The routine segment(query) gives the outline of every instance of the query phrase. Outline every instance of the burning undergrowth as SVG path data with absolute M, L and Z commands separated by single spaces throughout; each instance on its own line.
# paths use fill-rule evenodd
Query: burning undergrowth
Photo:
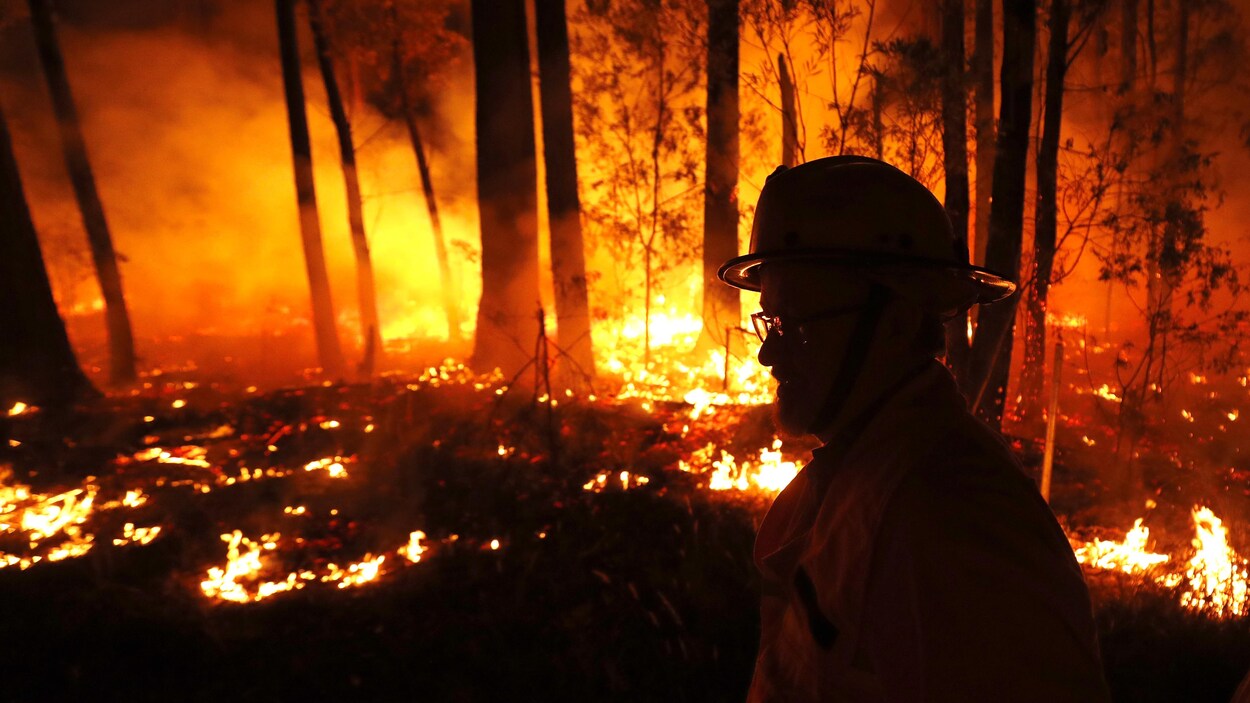
M 167 376 L 143 392 L 64 416 L 24 405 L 7 410 L 0 513 L 0 596 L 22 659 L 38 661 L 17 683 L 18 698 L 63 695 L 100 685 L 141 698 L 161 697 L 123 674 L 122 662 L 137 661 L 190 699 L 418 695 L 440 700 L 474 700 L 518 689 L 579 693 L 594 699 L 636 699 L 639 691 L 673 699 L 724 699 L 742 695 L 754 656 L 756 589 L 750 551 L 755 527 L 771 499 L 801 467 L 810 444 L 775 438 L 760 378 L 725 371 L 722 355 L 659 384 L 638 365 L 618 364 L 616 390 L 541 393 L 524 380 L 478 375 L 456 362 L 366 385 L 319 385 L 270 391 L 232 390 Z M 1075 529 L 1073 546 L 1087 570 L 1107 642 L 1111 679 L 1121 689 L 1137 683 L 1116 670 L 1184 653 L 1170 645 L 1213 629 L 1230 649 L 1206 663 L 1210 690 L 1224 693 L 1245 663 L 1246 562 L 1216 512 L 1196 509 L 1181 522 L 1154 511 L 1130 531 Z M 1151 627 L 1157 648 L 1141 653 L 1131 641 Z M 1071 456 L 1065 484 L 1090 481 Z M 1082 513 L 1079 524 L 1116 525 L 1114 515 L 1104 522 Z

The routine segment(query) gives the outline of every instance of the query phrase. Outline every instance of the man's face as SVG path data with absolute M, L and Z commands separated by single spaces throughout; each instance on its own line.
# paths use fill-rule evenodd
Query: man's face
M 761 272 L 761 308 L 765 314 L 780 317 L 785 335 L 770 334 L 761 347 L 758 357 L 761 364 L 768 366 L 778 382 L 776 413 L 778 425 L 786 432 L 797 435 L 809 432 L 814 421 L 824 405 L 847 350 L 858 315 L 856 310 L 825 317 L 828 312 L 862 304 L 867 298 L 868 286 L 862 279 L 848 275 L 841 269 L 793 263 L 778 263 L 764 266 Z M 818 318 L 800 325 L 801 320 Z

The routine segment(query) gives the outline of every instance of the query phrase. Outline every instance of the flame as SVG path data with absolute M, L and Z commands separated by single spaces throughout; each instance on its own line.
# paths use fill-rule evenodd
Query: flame
M 421 561 L 421 557 L 429 549 L 420 543 L 426 538 L 426 534 L 420 530 L 410 532 L 409 542 L 398 550 L 398 553 L 410 562 L 415 564 Z
M 7 413 L 9 417 L 15 417 L 23 414 L 34 409 L 26 403 L 18 400 L 8 411 Z
M 1117 570 L 1127 574 L 1141 573 L 1167 563 L 1170 559 L 1169 555 L 1150 552 L 1146 549 L 1149 538 L 1149 529 L 1142 525 L 1144 518 L 1137 518 L 1132 529 L 1127 532 L 1123 541 L 1101 540 L 1096 539 L 1076 549 L 1075 553 L 1078 563 L 1105 570 Z
M 1218 616 L 1229 615 L 1235 616 L 1247 613 L 1247 560 L 1236 554 L 1227 543 L 1227 531 L 1222 522 L 1208 507 L 1196 507 L 1192 513 L 1197 535 L 1193 542 L 1196 551 L 1188 562 L 1184 577 L 1189 587 L 1181 596 L 1182 605 L 1197 610 L 1209 612 Z
M 744 461 L 739 465 L 732 454 L 721 449 L 719 458 L 714 458 L 717 450 L 711 443 L 691 454 L 690 461 L 679 460 L 678 468 L 683 471 L 697 473 L 706 473 L 710 470 L 708 488 L 715 491 L 731 490 L 746 491 L 753 489 L 767 493 L 778 493 L 791 482 L 803 466 L 803 462 L 783 461 L 781 452 L 782 440 L 775 438 L 770 447 L 761 448 L 758 452 L 759 460 L 754 466 L 751 461 Z
M 1123 399 L 1113 391 L 1108 384 L 1104 383 L 1099 388 L 1092 391 L 1093 394 L 1108 401 L 1118 403 Z M 1079 389 L 1078 392 L 1082 392 Z
M 327 565 L 328 573 L 320 578 L 324 583 L 337 582 L 337 588 L 342 589 L 363 585 L 377 580 L 381 573 L 381 566 L 386 557 L 382 555 L 375 557 L 371 554 L 366 554 L 361 562 L 349 563 L 345 569 L 332 563 Z
M 1073 548 L 1078 562 L 1092 569 L 1119 571 L 1126 574 L 1143 576 L 1166 589 L 1175 589 L 1185 583 L 1186 588 L 1178 598 L 1183 607 L 1218 618 L 1237 616 L 1250 612 L 1250 562 L 1236 553 L 1227 542 L 1227 530 L 1220 519 L 1208 507 L 1198 506 L 1192 512 L 1196 535 L 1192 543 L 1195 551 L 1184 565 L 1184 570 L 1168 568 L 1172 561 L 1169 555 L 1155 553 L 1148 550 L 1149 531 L 1139 517 L 1121 542 L 1098 539 Z
M 303 470 L 309 472 L 313 471 L 324 470 L 330 478 L 347 478 L 348 476 L 344 464 L 347 460 L 342 457 L 336 456 L 319 459 L 306 463 Z
M 1072 329 L 1079 329 L 1087 326 L 1088 321 L 1085 316 L 1078 313 L 1065 313 L 1061 315 L 1048 312 L 1046 315 L 1046 324 L 1053 327 Z
M 146 545 L 155 539 L 161 531 L 161 526 L 141 527 L 136 527 L 134 523 L 128 522 L 124 525 L 123 537 L 113 539 L 114 546 L 124 546 L 132 543 L 142 545 Z
M 83 487 L 52 495 L 34 493 L 28 485 L 10 482 L 12 472 L 0 466 L 0 534 L 18 533 L 28 546 L 27 557 L 0 552 L 0 568 L 17 565 L 22 571 L 43 560 L 56 561 L 84 555 L 93 548 L 95 537 L 81 527 L 93 514 L 98 487 L 88 484 Z M 58 542 L 41 555 L 42 543 L 54 541 Z
M 610 486 L 619 486 L 622 491 L 648 484 L 651 480 L 646 476 L 631 472 L 627 470 L 623 470 L 615 474 L 611 471 L 601 471 L 593 478 L 582 486 L 584 490 L 598 493 L 604 491 Z

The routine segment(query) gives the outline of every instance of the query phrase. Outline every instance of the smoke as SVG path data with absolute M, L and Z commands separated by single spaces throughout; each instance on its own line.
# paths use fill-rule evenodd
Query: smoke
M 117 249 L 141 357 L 152 351 L 156 339 L 199 334 L 268 335 L 300 330 L 293 343 L 307 345 L 309 309 L 272 4 L 233 2 L 220 5 L 219 13 L 199 23 L 169 22 L 153 27 L 60 23 L 59 35 L 98 186 Z M 411 150 L 402 127 L 359 105 L 352 116 L 384 337 L 446 338 L 447 328 L 439 306 L 439 279 L 430 227 Z M 98 296 L 76 205 L 65 175 L 53 117 L 25 17 L 18 17 L 5 28 L 10 47 L 0 79 L 0 93 L 13 128 L 27 193 L 62 310 L 76 330 L 78 314 L 91 310 Z M 355 273 L 336 138 L 306 27 L 302 27 L 301 45 L 322 232 L 341 335 L 349 350 L 359 343 Z M 430 153 L 436 193 L 450 241 L 477 242 L 477 213 L 472 200 L 471 95 L 464 81 L 450 81 L 438 110 L 441 141 Z M 451 246 L 467 312 L 475 307 L 479 287 L 477 265 Z M 90 333 L 74 335 L 81 344 L 90 344 Z

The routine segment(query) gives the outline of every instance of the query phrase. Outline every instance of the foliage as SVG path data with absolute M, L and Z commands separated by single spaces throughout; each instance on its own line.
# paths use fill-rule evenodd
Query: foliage
M 583 187 L 588 191 L 582 199 L 588 239 L 610 255 L 621 298 L 611 302 L 619 308 L 641 288 L 648 319 L 654 292 L 673 282 L 674 274 L 683 273 L 697 255 L 699 243 L 698 203 L 705 145 L 703 98 L 705 41 L 702 29 L 706 21 L 703 4 L 692 0 L 628 0 L 589 6 L 575 12 L 570 22 L 576 137 L 582 159 Z
M 917 36 L 874 43 L 873 55 L 876 60 L 862 69 L 873 80 L 868 106 L 848 106 L 846 119 L 849 134 L 841 135 L 828 125 L 822 130 L 822 140 L 830 153 L 838 146 L 848 152 L 869 154 L 895 165 L 932 189 L 943 178 L 942 133 L 940 101 L 943 65 L 939 49 L 926 36 Z
M 401 108 L 394 57 L 397 50 L 401 55 L 403 75 L 408 93 L 423 112 L 428 111 L 440 88 L 445 86 L 468 46 L 468 40 L 455 24 L 457 0 L 388 0 L 384 2 L 360 2 L 353 0 L 320 0 L 333 46 L 342 65 L 352 67 L 348 74 L 368 101 L 388 116 L 399 117 Z

